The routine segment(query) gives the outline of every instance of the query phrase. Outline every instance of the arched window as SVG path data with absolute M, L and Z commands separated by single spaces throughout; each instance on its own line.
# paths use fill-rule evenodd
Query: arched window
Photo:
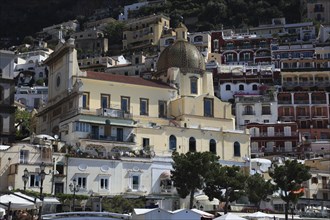
M 170 135 L 169 140 L 169 149 L 172 150 L 176 150 L 177 146 L 176 148 L 177 142 L 176 137 L 174 135 Z
M 241 156 L 240 149 L 240 143 L 236 141 L 235 143 L 234 141 L 234 156 L 237 157 Z
M 209 143 L 209 151 L 212 153 L 216 154 L 217 153 L 216 150 L 216 141 L 213 139 L 211 139 Z
M 230 91 L 231 89 L 231 85 L 227 84 L 226 87 L 226 91 Z
M 194 137 L 190 137 L 189 142 L 189 151 L 192 152 L 196 152 L 196 141 Z
M 258 87 L 257 84 L 255 84 L 252 86 L 252 90 L 256 91 L 257 89 L 258 91 Z
M 239 85 L 239 90 L 242 91 L 244 90 L 244 85 L 240 84 L 242 85 Z

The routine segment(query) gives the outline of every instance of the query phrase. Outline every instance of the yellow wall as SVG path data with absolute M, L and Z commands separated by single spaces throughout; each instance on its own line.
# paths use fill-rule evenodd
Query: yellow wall
M 101 94 L 110 94 L 110 106 L 117 109 L 121 109 L 121 97 L 124 96 L 130 97 L 130 112 L 135 116 L 140 116 L 140 98 L 145 98 L 149 99 L 149 117 L 158 117 L 158 100 L 170 100 L 170 98 L 173 93 L 174 89 L 171 89 L 141 86 L 139 85 L 128 84 L 106 81 L 95 80 L 83 78 L 81 78 L 83 82 L 83 87 L 80 89 L 83 91 L 90 92 L 90 110 L 92 111 L 101 108 L 101 104 L 100 100 Z
M 227 160 L 239 162 L 244 162 L 242 157 L 250 155 L 249 142 L 249 135 L 242 133 L 231 133 L 220 131 L 203 130 L 199 129 L 187 128 L 183 128 L 172 126 L 164 126 L 160 128 L 137 128 L 136 133 L 137 146 L 138 145 L 142 146 L 142 142 L 143 138 L 149 138 L 150 144 L 155 152 L 157 156 L 165 156 L 171 155 L 172 152 L 169 148 L 169 136 L 174 135 L 177 139 L 177 147 L 176 151 L 180 153 L 185 153 L 189 151 L 189 138 L 193 136 L 196 140 L 196 151 L 202 152 L 209 151 L 209 143 L 212 138 L 216 141 L 217 150 L 217 154 L 221 160 Z M 241 153 L 240 157 L 234 157 L 234 149 L 233 144 L 237 140 L 241 146 Z

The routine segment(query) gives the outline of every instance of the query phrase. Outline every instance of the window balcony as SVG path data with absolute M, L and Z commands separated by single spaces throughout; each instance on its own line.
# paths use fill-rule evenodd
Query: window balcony
M 326 115 L 317 114 L 313 114 L 312 118 L 315 119 L 325 119 L 329 117 Z
M 284 115 L 286 116 L 281 116 L 279 117 L 281 121 L 288 121 L 289 122 L 294 120 L 294 116 L 288 115 Z
M 101 109 L 97 109 L 97 111 L 98 115 L 107 116 L 111 118 L 119 118 L 130 119 L 132 118 L 132 114 L 130 113 L 128 113 L 120 109 L 108 108 L 99 108 Z
M 296 101 L 295 99 L 294 104 L 309 104 L 309 100 L 299 99 L 299 97 L 296 97 Z M 298 99 L 300 100 L 297 100 Z
M 271 115 L 271 111 L 269 110 L 264 110 L 263 112 L 262 110 L 262 115 Z
M 101 140 L 115 142 L 131 143 L 135 143 L 134 138 L 132 135 L 130 136 L 125 137 L 121 136 L 111 136 L 101 135 L 93 134 L 89 134 L 88 138 L 94 140 Z
M 278 104 L 290 104 L 293 102 L 290 100 L 278 100 Z
M 326 100 L 325 99 L 321 100 L 323 99 L 319 100 L 312 100 L 312 104 L 326 104 Z
M 244 111 L 243 110 L 242 115 L 255 115 L 255 111 Z
M 266 132 L 261 132 L 258 134 L 251 134 L 251 137 L 296 137 L 298 136 L 298 132 L 284 133 L 286 132 L 274 132 L 273 134 Z

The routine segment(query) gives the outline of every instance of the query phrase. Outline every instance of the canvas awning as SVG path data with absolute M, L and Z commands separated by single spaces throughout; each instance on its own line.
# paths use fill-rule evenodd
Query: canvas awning
M 166 171 L 162 172 L 162 174 L 160 176 L 161 181 L 162 180 L 169 179 L 170 181 L 171 177 L 171 172 L 169 171 Z
M 200 204 L 211 205 L 219 205 L 219 200 L 215 198 L 211 201 L 210 201 L 208 196 L 203 194 L 195 196 L 195 200 L 199 202 Z
M 30 209 L 35 209 L 36 207 L 35 203 L 29 201 L 23 198 L 17 196 L 13 194 L 7 194 L 0 196 L 0 207 L 7 209 L 10 203 L 10 210 Z
M 250 219 L 273 219 L 274 217 L 274 215 L 272 215 L 258 211 L 258 212 L 253 213 L 246 216 L 247 217 Z
M 230 213 L 228 213 L 224 215 L 216 218 L 212 220 L 246 220 L 246 218 L 243 218 L 237 215 Z

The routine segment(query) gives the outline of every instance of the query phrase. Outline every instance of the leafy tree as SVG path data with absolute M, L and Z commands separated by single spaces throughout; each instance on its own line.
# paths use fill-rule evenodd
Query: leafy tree
M 104 198 L 102 202 L 102 206 L 105 211 L 115 212 L 118 213 L 128 213 L 132 212 L 134 208 L 144 208 L 145 206 L 145 202 L 146 202 L 145 198 L 134 199 L 130 199 L 124 198 L 121 196 L 115 196 L 112 198 Z
M 108 25 L 104 27 L 103 31 L 104 31 L 105 36 L 109 38 L 109 44 L 113 45 L 114 44 L 121 44 L 122 39 L 123 35 L 124 23 L 119 21 L 115 21 L 108 24 Z
M 260 205 L 261 201 L 265 201 L 266 200 L 268 195 L 272 195 L 274 191 L 274 187 L 270 180 L 266 181 L 265 180 L 260 174 L 256 173 L 255 175 L 252 175 L 247 178 L 245 191 L 249 199 L 249 201 L 253 203 L 260 209 Z
M 15 121 L 16 135 L 16 139 L 22 139 L 29 136 L 30 134 L 30 130 L 31 114 L 29 111 L 25 110 L 16 109 L 15 114 Z
M 309 172 L 310 168 L 307 166 L 298 162 L 297 160 L 286 160 L 283 165 L 279 165 L 275 164 L 273 169 L 269 173 L 273 180 L 276 184 L 276 188 L 280 190 L 280 195 L 283 201 L 285 201 L 285 219 L 288 220 L 288 210 L 291 201 L 294 205 L 300 197 L 303 196 L 304 192 L 301 184 L 305 181 L 309 180 L 311 178 L 311 174 Z
M 24 38 L 22 42 L 23 44 L 27 44 L 32 45 L 34 40 L 32 36 L 28 36 L 24 37 Z
M 244 194 L 244 187 L 247 176 L 242 172 L 238 166 L 231 166 L 233 167 L 217 165 L 219 166 L 214 166 L 208 174 L 209 174 L 206 180 L 206 185 L 204 191 L 211 201 L 216 198 L 225 203 L 224 209 L 225 215 L 228 211 L 229 202 L 232 202 L 236 200 Z
M 173 164 L 172 162 L 173 169 L 171 172 L 171 178 L 177 191 L 181 198 L 186 198 L 189 194 L 190 198 L 190 202 L 189 205 L 190 209 L 193 208 L 193 204 L 194 194 L 197 189 L 202 190 L 204 187 L 205 179 L 207 175 L 208 171 L 210 171 L 212 167 L 217 166 L 214 164 L 218 164 L 218 157 L 210 152 L 189 152 L 185 154 L 180 154 L 177 152 L 172 153 Z

